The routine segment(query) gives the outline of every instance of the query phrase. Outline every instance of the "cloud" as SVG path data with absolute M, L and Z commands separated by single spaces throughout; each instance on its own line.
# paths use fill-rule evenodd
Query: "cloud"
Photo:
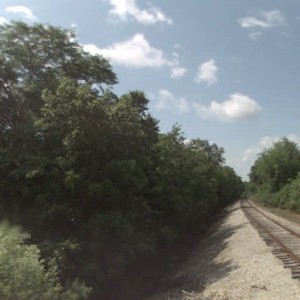
M 179 59 L 179 55 L 178 52 L 174 51 L 173 50 L 172 55 L 173 57 L 172 62 L 170 65 L 170 70 L 171 72 L 170 77 L 173 79 L 179 79 L 183 77 L 187 71 L 187 69 L 182 67 L 180 67 Z
M 197 83 L 204 82 L 209 86 L 217 83 L 217 76 L 218 68 L 216 65 L 215 60 L 211 59 L 198 66 L 198 71 L 195 77 L 195 80 Z
M 173 51 L 172 54 L 175 59 L 179 58 L 179 54 L 177 52 Z
M 273 144 L 274 143 L 280 140 L 280 138 L 276 137 L 263 136 L 258 142 L 257 145 L 248 148 L 244 151 L 242 159 L 243 162 L 250 162 L 248 161 L 254 162 L 255 159 L 258 154 L 266 149 L 270 148 Z
M 238 20 L 238 22 L 242 28 L 259 28 L 264 29 L 277 27 L 283 25 L 285 22 L 285 17 L 281 11 L 277 10 L 273 10 L 271 11 L 262 11 L 259 13 L 261 17 L 262 18 L 258 18 L 250 16 L 244 17 Z
M 150 95 L 151 99 L 156 100 L 155 108 L 160 111 L 165 109 L 176 108 L 180 113 L 189 112 L 193 107 L 197 114 L 201 116 L 203 119 L 214 118 L 221 121 L 227 122 L 231 122 L 249 119 L 254 117 L 261 111 L 261 107 L 256 103 L 256 101 L 245 95 L 237 93 L 229 96 L 229 99 L 221 103 L 219 103 L 212 101 L 210 105 L 203 105 L 195 102 L 189 103 L 186 98 L 182 97 L 178 97 L 174 96 L 171 92 L 166 89 L 161 89 L 157 95 Z
M 257 31 L 250 32 L 248 36 L 250 40 L 256 42 L 260 40 L 263 34 L 263 30 L 266 30 L 281 26 L 285 24 L 286 24 L 286 19 L 284 15 L 281 11 L 277 10 L 272 10 L 270 11 L 260 11 L 259 13 L 259 17 L 247 16 L 239 19 L 238 22 L 243 29 L 255 30 Z
M 187 100 L 183 97 L 178 98 L 174 96 L 171 92 L 165 89 L 161 89 L 158 93 L 157 97 L 156 95 L 152 96 L 152 98 L 156 99 L 157 103 L 155 104 L 155 108 L 160 111 L 166 109 L 170 109 L 174 108 L 178 110 L 180 113 L 189 112 L 190 110 L 190 106 Z
M 27 19 L 33 21 L 37 19 L 35 15 L 32 13 L 31 9 L 28 8 L 24 6 L 9 6 L 11 7 L 7 7 L 4 9 L 8 12 L 18 14 Z
M 125 41 L 121 42 L 115 43 L 104 48 L 100 48 L 93 44 L 88 44 L 82 45 L 85 51 L 90 53 L 93 55 L 99 54 L 110 60 L 113 64 L 117 64 L 129 67 L 142 68 L 160 68 L 164 66 L 169 67 L 171 72 L 170 77 L 173 79 L 178 79 L 183 77 L 187 71 L 185 68 L 179 66 L 179 56 L 177 52 L 172 52 L 172 58 L 167 58 L 163 50 L 152 47 L 148 41 L 143 34 L 137 33 L 131 38 Z
M 164 15 L 158 8 L 154 7 L 147 9 L 140 9 L 135 2 L 135 0 L 107 0 L 113 7 L 109 12 L 110 15 L 116 18 L 121 21 L 126 21 L 128 16 L 132 17 L 137 21 L 143 24 L 155 24 L 159 22 L 164 22 L 172 25 L 172 20 Z
M 9 22 L 8 21 L 5 17 L 4 17 L 0 16 L 0 25 L 2 25 Z
M 236 93 L 229 96 L 229 99 L 224 101 L 220 103 L 213 101 L 207 106 L 199 104 L 194 102 L 193 106 L 196 110 L 198 115 L 199 115 L 203 118 L 215 118 L 221 121 L 227 122 L 231 122 L 249 119 L 255 117 L 262 110 L 255 100 L 254 100 L 248 96 L 238 93 Z
M 246 149 L 243 154 L 242 161 L 245 163 L 249 163 L 253 164 L 258 154 L 267 149 L 272 148 L 273 144 L 281 140 L 283 138 L 281 137 L 276 137 L 264 136 L 259 140 L 257 144 L 253 146 Z M 300 136 L 296 134 L 290 134 L 286 136 L 289 140 L 290 140 L 300 145 Z
M 174 63 L 166 58 L 163 51 L 159 49 L 152 47 L 144 36 L 143 34 L 138 33 L 128 40 L 123 42 L 116 43 L 112 45 L 102 49 L 93 44 L 89 44 L 83 45 L 84 50 L 94 55 L 99 54 L 111 60 L 113 63 L 131 67 L 141 68 L 144 67 L 155 68 L 159 68 L 163 66 L 172 66 Z
M 249 33 L 249 35 L 248 35 L 250 40 L 255 42 L 260 40 L 262 36 L 263 33 L 261 31 L 258 31 L 254 32 Z
M 171 70 L 171 78 L 174 79 L 179 79 L 183 77 L 187 71 L 187 69 L 179 67 L 172 67 Z

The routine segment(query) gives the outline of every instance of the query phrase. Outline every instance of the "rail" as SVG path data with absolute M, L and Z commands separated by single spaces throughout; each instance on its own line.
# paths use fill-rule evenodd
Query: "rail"
M 300 234 L 291 229 L 263 213 L 263 212 L 255 207 L 247 200 L 241 201 L 241 206 L 246 216 L 250 222 L 258 231 L 263 240 L 267 243 L 268 246 L 272 247 L 272 253 L 283 262 L 284 268 L 288 268 L 291 270 L 292 278 L 296 279 L 300 279 Z

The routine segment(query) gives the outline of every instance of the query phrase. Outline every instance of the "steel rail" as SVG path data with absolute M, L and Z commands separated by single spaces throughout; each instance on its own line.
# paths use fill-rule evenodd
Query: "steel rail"
M 249 202 L 244 200 L 240 202 L 242 210 L 253 226 L 256 227 L 259 233 L 262 238 L 268 245 L 273 247 L 272 253 L 283 262 L 285 268 L 291 268 L 292 278 L 300 279 L 300 253 L 298 254 L 295 253 L 289 244 L 294 245 L 293 241 L 297 241 L 300 246 L 300 235 L 283 225 L 278 222 L 267 216 L 259 210 L 252 206 Z M 277 234 L 287 233 L 287 235 L 280 238 L 276 235 L 276 229 L 274 228 L 272 229 L 272 225 L 276 224 L 282 232 L 278 231 L 277 227 Z M 253 208 L 254 214 L 248 210 Z M 254 216 L 256 212 L 259 216 Z M 245 207 L 244 203 L 249 204 Z M 289 239 L 289 243 L 285 240 Z
M 278 220 L 275 220 L 269 216 L 265 214 L 259 209 L 258 209 L 254 206 L 247 200 L 244 200 L 244 202 L 245 202 L 253 209 L 277 225 L 281 227 L 287 231 L 294 235 L 300 239 L 300 234 L 298 233 L 297 233 L 291 229 L 277 221 Z

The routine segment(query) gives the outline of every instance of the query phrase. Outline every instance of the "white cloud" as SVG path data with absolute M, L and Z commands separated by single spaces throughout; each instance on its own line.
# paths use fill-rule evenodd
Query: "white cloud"
M 190 111 L 190 107 L 188 101 L 183 97 L 176 98 L 171 92 L 165 89 L 161 89 L 158 93 L 157 97 L 156 95 L 151 97 L 157 99 L 157 104 L 156 102 L 155 108 L 160 111 L 166 109 L 170 109 L 175 108 L 181 113 Z
M 250 40 L 255 42 L 260 40 L 262 36 L 263 33 L 261 31 L 258 31 L 254 32 L 249 33 L 249 35 L 248 35 Z
M 218 68 L 216 65 L 215 60 L 211 59 L 198 66 L 198 71 L 195 77 L 195 81 L 199 83 L 202 82 L 204 82 L 209 86 L 217 83 L 217 76 Z
M 177 52 L 173 51 L 172 54 L 175 59 L 179 58 L 179 54 Z
M 155 24 L 159 22 L 164 22 L 172 25 L 172 20 L 164 15 L 158 8 L 154 7 L 147 9 L 140 9 L 135 2 L 135 0 L 107 0 L 113 7 L 109 12 L 110 15 L 117 18 L 117 19 L 122 21 L 126 21 L 128 16 L 132 17 L 137 21 L 144 24 Z
M 2 25 L 9 22 L 8 21 L 5 17 L 4 17 L 0 16 L 0 25 Z
M 172 67 L 171 70 L 171 78 L 174 79 L 179 79 L 183 77 L 187 71 L 187 69 L 178 67 Z
M 187 71 L 185 68 L 179 66 L 179 56 L 177 52 L 172 52 L 172 58 L 167 58 L 163 50 L 156 48 L 152 47 L 148 41 L 143 34 L 137 33 L 131 38 L 125 41 L 116 43 L 108 46 L 105 48 L 101 48 L 93 44 L 88 44 L 82 45 L 85 51 L 90 53 L 93 55 L 97 54 L 102 55 L 108 59 L 110 59 L 112 63 L 130 67 L 142 68 L 146 67 L 151 68 L 159 68 L 165 66 L 169 68 L 171 73 L 170 76 L 173 79 L 178 79 L 183 77 Z
M 281 137 L 276 137 L 264 136 L 259 140 L 257 144 L 249 148 L 248 148 L 244 151 L 242 161 L 245 162 L 251 162 L 251 164 L 253 164 L 258 154 L 267 149 L 271 148 L 273 144 L 281 140 L 283 138 Z M 286 136 L 289 140 L 290 140 L 300 145 L 300 136 L 295 134 L 290 134 Z
M 170 70 L 171 72 L 170 77 L 173 79 L 179 79 L 183 77 L 187 71 L 187 69 L 179 66 L 180 65 L 179 60 L 179 54 L 175 51 L 173 51 L 172 54 L 173 58 L 171 63 L 170 66 Z
M 143 34 L 138 33 L 128 40 L 123 42 L 116 43 L 112 45 L 102 49 L 93 44 L 89 44 L 83 45 L 84 50 L 94 55 L 99 54 L 111 60 L 113 63 L 127 66 L 132 67 L 140 68 L 144 67 L 157 68 L 164 66 L 172 66 L 174 62 L 172 62 L 166 58 L 163 51 L 159 49 L 152 47 L 151 46 Z
M 300 144 L 300 136 L 296 134 L 290 134 L 286 136 L 288 137 L 287 138 L 292 141 L 298 144 L 299 146 Z
M 272 10 L 270 11 L 260 11 L 259 14 L 259 18 L 251 16 L 247 16 L 242 18 L 238 20 L 239 25 L 240 23 L 241 28 L 253 30 L 257 30 L 256 31 L 250 32 L 248 36 L 250 40 L 256 42 L 260 40 L 263 34 L 263 30 L 265 30 L 281 26 L 285 24 L 286 24 L 286 19 L 284 15 L 281 11 L 277 10 Z
M 189 145 L 191 143 L 191 139 L 186 139 L 182 142 L 186 145 Z
M 242 28 L 259 28 L 264 29 L 277 27 L 283 25 L 285 22 L 285 17 L 281 11 L 277 10 L 274 10 L 270 11 L 262 11 L 259 13 L 261 17 L 259 18 L 248 16 L 242 18 L 238 20 L 238 22 Z
M 32 12 L 31 9 L 28 8 L 24 6 L 12 6 L 4 8 L 8 12 L 9 12 L 13 13 L 18 14 L 27 19 L 33 21 L 37 19 Z
M 243 154 L 242 160 L 245 164 L 245 162 L 249 162 L 253 163 L 255 160 L 257 155 L 265 149 L 270 148 L 273 144 L 275 142 L 279 140 L 278 138 L 271 137 L 265 136 L 260 139 L 257 145 L 254 146 L 246 149 Z
M 236 93 L 229 96 L 229 99 L 224 101 L 220 103 L 213 101 L 207 106 L 199 104 L 194 102 L 193 105 L 199 115 L 203 118 L 210 118 L 212 117 L 225 122 L 232 122 L 236 121 L 249 119 L 255 117 L 261 111 L 261 107 L 257 103 L 257 102 L 248 96 L 238 93 Z

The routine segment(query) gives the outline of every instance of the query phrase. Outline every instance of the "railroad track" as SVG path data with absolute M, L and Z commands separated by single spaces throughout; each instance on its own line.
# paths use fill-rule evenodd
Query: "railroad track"
M 250 222 L 258 231 L 263 240 L 267 243 L 266 244 L 272 248 L 272 253 L 283 262 L 284 268 L 289 268 L 291 271 L 292 278 L 296 279 L 300 279 L 300 234 L 281 224 L 277 221 L 271 218 L 262 212 L 251 205 L 251 203 L 245 200 L 241 200 L 241 206 L 246 216 Z

